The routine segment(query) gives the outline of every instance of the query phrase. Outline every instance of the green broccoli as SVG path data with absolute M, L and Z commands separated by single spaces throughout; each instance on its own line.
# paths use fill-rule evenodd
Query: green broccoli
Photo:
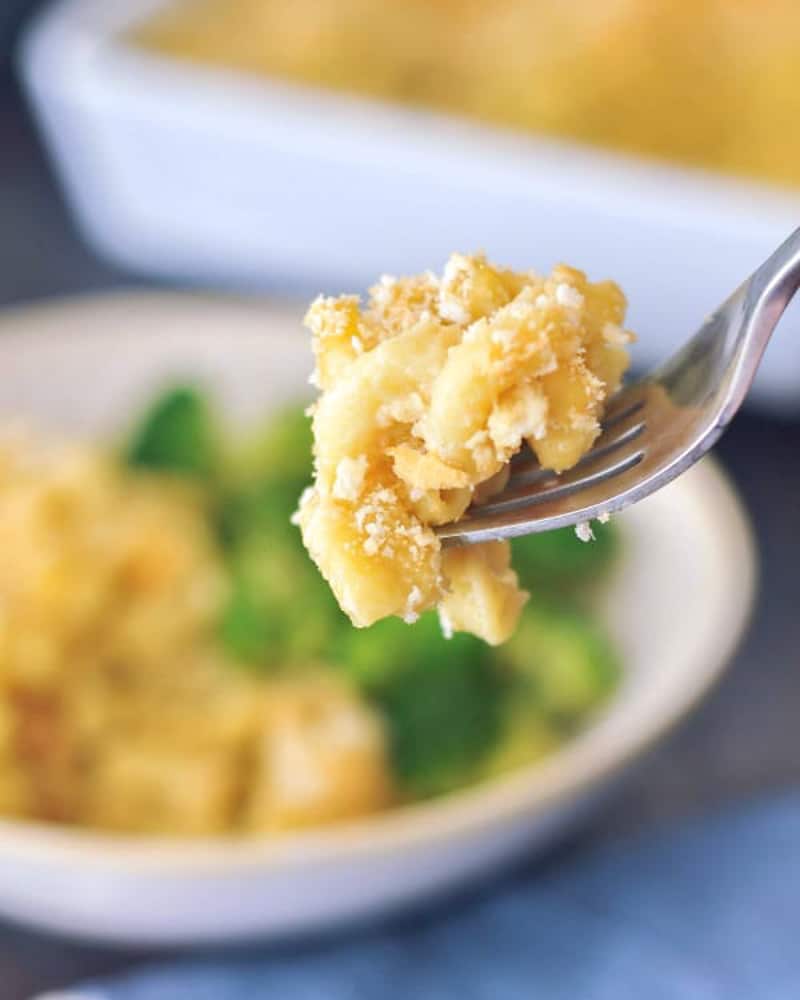
M 562 729 L 569 730 L 577 724 L 609 694 L 619 677 L 619 666 L 617 656 L 602 628 L 586 615 L 576 611 L 538 608 L 534 605 L 526 607 L 516 632 L 498 652 L 503 662 L 526 684 L 544 716 Z
M 263 598 L 250 584 L 245 575 L 234 574 L 232 590 L 220 622 L 220 638 L 227 651 L 243 663 L 256 664 L 263 669 L 271 664 L 277 638 L 274 618 L 265 610 Z
M 255 667 L 264 668 L 294 660 L 323 659 L 335 633 L 346 626 L 346 620 L 302 545 L 299 531 L 289 523 L 300 493 L 311 477 L 311 426 L 301 407 L 291 407 L 271 417 L 265 431 L 252 436 L 231 462 L 231 474 L 219 504 L 217 521 L 220 537 L 227 552 L 234 579 L 234 588 L 221 625 L 221 638 L 233 655 Z
M 249 530 L 238 537 L 229 552 L 228 558 L 234 582 L 233 592 L 223 615 L 220 634 L 223 642 L 233 655 L 254 667 L 267 668 L 289 661 L 324 660 L 336 633 L 350 627 L 327 585 L 316 569 L 302 545 L 298 533 L 285 516 L 273 522 L 269 517 L 251 522 Z
M 512 684 L 507 687 L 501 713 L 501 735 L 495 747 L 488 756 L 482 769 L 482 776 L 489 778 L 534 762 L 548 755 L 562 743 L 562 737 L 557 728 L 546 716 L 530 690 L 519 684 Z
M 159 396 L 146 412 L 130 435 L 123 451 L 124 460 L 130 466 L 186 475 L 208 481 L 215 476 L 219 468 L 219 443 L 210 404 L 201 392 L 189 386 L 178 386 Z
M 298 531 L 290 526 L 289 519 L 297 507 L 300 494 L 311 478 L 311 435 L 310 422 L 301 407 L 290 407 L 271 417 L 265 430 L 251 437 L 233 459 L 227 485 L 219 507 L 218 526 L 223 543 L 230 546 L 239 538 L 258 532 L 288 534 L 300 544 Z
M 312 436 L 311 421 L 301 406 L 291 405 L 269 415 L 262 429 L 247 435 L 232 457 L 234 472 L 238 479 L 252 484 L 257 481 L 283 482 L 301 489 L 312 479 Z
M 479 776 L 481 765 L 499 737 L 503 678 L 493 667 L 490 648 L 476 638 L 461 633 L 445 641 L 435 614 L 428 613 L 412 626 L 395 619 L 386 619 L 366 630 L 345 632 L 336 646 L 332 657 L 349 673 L 384 714 L 389 727 L 392 760 L 399 783 L 412 796 L 430 796 L 465 785 Z
M 555 597 L 573 596 L 575 592 L 596 581 L 613 561 L 619 546 L 618 532 L 612 524 L 592 523 L 595 541 L 583 542 L 578 539 L 573 528 L 566 528 L 519 537 L 512 542 L 513 564 L 523 587 L 532 591 L 536 600 L 542 592 Z
M 290 523 L 291 516 L 298 506 L 299 490 L 295 483 L 266 479 L 245 485 L 226 485 L 217 508 L 217 527 L 220 538 L 225 547 L 235 547 L 241 540 L 260 535 L 286 537 L 301 545 L 299 530 Z

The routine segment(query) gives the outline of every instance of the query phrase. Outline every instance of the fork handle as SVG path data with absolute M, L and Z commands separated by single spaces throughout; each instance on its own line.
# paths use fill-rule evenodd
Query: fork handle
M 727 303 L 738 311 L 740 333 L 735 347 L 731 374 L 727 387 L 726 398 L 719 419 L 721 426 L 727 424 L 740 407 L 752 383 L 764 352 L 777 324 L 800 285 L 800 228 L 798 228 L 773 252 L 739 288 Z
M 793 232 L 753 274 L 746 284 L 750 286 L 750 291 L 756 300 L 769 305 L 771 314 L 777 308 L 772 329 L 800 285 L 800 227 Z M 772 333 L 770 328 L 767 338 Z

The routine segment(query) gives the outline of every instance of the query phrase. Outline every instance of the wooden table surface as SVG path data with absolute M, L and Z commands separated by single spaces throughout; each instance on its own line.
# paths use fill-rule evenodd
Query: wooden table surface
M 619 794 L 574 842 L 547 863 L 561 864 L 571 852 L 586 850 L 610 837 L 622 837 L 648 826 L 677 820 L 685 815 L 796 783 L 800 772 L 798 745 L 798 707 L 800 703 L 800 530 L 800 422 L 783 422 L 756 414 L 744 414 L 737 421 L 717 451 L 739 487 L 755 521 L 762 558 L 761 593 L 751 630 L 729 674 L 711 697 L 682 729 L 650 756 Z M 129 286 L 135 281 L 97 261 L 79 242 L 67 217 L 10 80 L 0 75 L 0 305 L 95 289 Z M 25 1000 L 46 989 L 63 988 L 82 979 L 147 960 L 152 954 L 98 948 L 57 940 L 0 924 L 0 1000 Z

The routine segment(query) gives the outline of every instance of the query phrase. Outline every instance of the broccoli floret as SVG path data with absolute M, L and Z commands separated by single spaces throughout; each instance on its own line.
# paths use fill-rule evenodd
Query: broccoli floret
M 592 523 L 595 541 L 583 542 L 578 539 L 573 528 L 566 528 L 523 536 L 512 541 L 513 564 L 523 587 L 532 591 L 535 595 L 545 592 L 556 597 L 572 594 L 597 580 L 613 561 L 619 546 L 618 532 L 612 524 Z
M 235 657 L 257 669 L 266 669 L 292 661 L 320 660 L 325 658 L 336 634 L 349 627 L 330 590 L 322 579 L 288 523 L 288 519 L 283 519 L 281 529 L 272 531 L 261 525 L 238 539 L 229 556 L 234 586 L 221 622 L 220 635 L 226 647 Z
M 213 479 L 219 468 L 219 444 L 211 408 L 205 396 L 195 388 L 184 386 L 174 388 L 156 399 L 133 430 L 123 451 L 124 460 L 130 466 L 175 473 L 207 480 Z
M 265 431 L 253 436 L 231 464 L 231 477 L 219 505 L 217 521 L 220 537 L 227 551 L 234 578 L 234 590 L 222 621 L 221 636 L 228 649 L 242 661 L 260 669 L 288 661 L 324 658 L 335 633 L 345 627 L 346 620 L 303 547 L 299 532 L 289 521 L 297 505 L 299 494 L 311 477 L 311 434 L 309 421 L 302 409 L 294 406 L 271 418 Z
M 270 415 L 262 429 L 248 436 L 238 449 L 233 459 L 234 471 L 241 480 L 247 482 L 283 482 L 300 490 L 312 479 L 312 434 L 310 418 L 305 414 L 303 407 L 291 406 Z
M 262 670 L 291 661 L 323 658 L 337 630 L 345 628 L 346 619 L 304 550 L 298 530 L 289 524 L 300 492 L 310 478 L 311 433 L 308 418 L 295 406 L 272 418 L 265 432 L 253 437 L 233 460 L 222 453 L 210 405 L 200 390 L 182 385 L 159 397 L 146 412 L 130 437 L 123 455 L 130 466 L 188 475 L 206 481 L 210 507 L 232 580 L 231 595 L 220 619 L 219 634 L 223 645 L 237 660 Z
M 531 694 L 546 719 L 567 730 L 574 726 L 605 699 L 617 682 L 620 670 L 616 654 L 608 638 L 600 626 L 587 616 L 576 611 L 547 609 L 528 606 L 514 635 L 498 653 L 506 664 L 522 681 L 529 685 Z
M 234 575 L 232 591 L 220 623 L 220 638 L 226 649 L 237 659 L 245 663 L 266 667 L 270 664 L 276 643 L 275 620 L 271 615 L 265 612 L 264 603 L 259 594 L 254 590 L 245 576 Z
M 299 492 L 295 484 L 277 480 L 264 480 L 242 486 L 227 486 L 218 505 L 217 527 L 220 538 L 225 547 L 234 547 L 244 539 L 262 536 L 286 538 L 301 545 L 299 530 L 290 523 L 291 516 L 297 507 Z
M 483 775 L 488 778 L 534 762 L 546 756 L 559 746 L 563 739 L 556 726 L 545 715 L 530 690 L 523 685 L 511 683 L 508 687 L 504 700 L 501 716 L 501 735 L 495 748 L 488 756 L 483 769 Z
M 300 407 L 291 407 L 272 417 L 265 430 L 251 437 L 232 462 L 228 484 L 219 507 L 218 525 L 223 544 L 230 545 L 243 536 L 257 532 L 289 534 L 299 543 L 299 532 L 288 523 L 297 506 L 300 494 L 311 478 L 311 435 L 310 422 Z
M 401 786 L 412 796 L 429 796 L 443 793 L 475 780 L 486 757 L 497 741 L 500 729 L 499 713 L 504 679 L 493 667 L 490 648 L 474 637 L 459 633 L 450 640 L 444 640 L 435 614 L 428 613 L 412 626 L 395 619 L 386 619 L 366 630 L 345 632 L 336 648 L 335 658 L 382 711 L 388 723 L 394 772 Z
M 522 620 L 514 636 L 497 654 L 508 671 L 501 718 L 502 736 L 486 763 L 484 773 L 491 776 L 537 760 L 553 751 L 607 696 L 618 680 L 619 666 L 615 653 L 601 628 L 590 617 L 575 611 L 557 610 L 534 606 L 525 609 Z

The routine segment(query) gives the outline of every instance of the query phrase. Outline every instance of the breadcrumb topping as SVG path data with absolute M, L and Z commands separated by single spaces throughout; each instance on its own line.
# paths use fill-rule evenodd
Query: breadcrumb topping
M 337 499 L 348 501 L 356 501 L 360 495 L 367 469 L 367 459 L 365 455 L 361 455 L 356 458 L 345 457 L 341 459 L 337 467 L 336 476 L 332 491 L 333 496 Z
M 505 483 L 509 459 L 527 442 L 542 466 L 560 473 L 574 465 L 596 440 L 606 399 L 616 390 L 628 362 L 627 345 L 634 337 L 623 328 L 626 299 L 613 282 L 590 283 L 582 272 L 559 264 L 548 277 L 496 267 L 482 255 L 452 254 L 439 278 L 430 272 L 411 278 L 381 277 L 363 306 L 356 296 L 315 299 L 306 315 L 317 363 L 315 378 L 322 392 L 313 409 L 316 473 L 314 485 L 302 496 L 296 519 L 307 547 L 355 626 L 366 626 L 390 614 L 412 622 L 426 609 L 438 607 L 444 633 L 465 629 L 496 645 L 510 635 L 526 597 L 519 589 L 506 542 L 442 550 L 434 527 L 460 518 L 473 500 L 482 502 Z M 579 537 L 592 529 L 579 525 Z

